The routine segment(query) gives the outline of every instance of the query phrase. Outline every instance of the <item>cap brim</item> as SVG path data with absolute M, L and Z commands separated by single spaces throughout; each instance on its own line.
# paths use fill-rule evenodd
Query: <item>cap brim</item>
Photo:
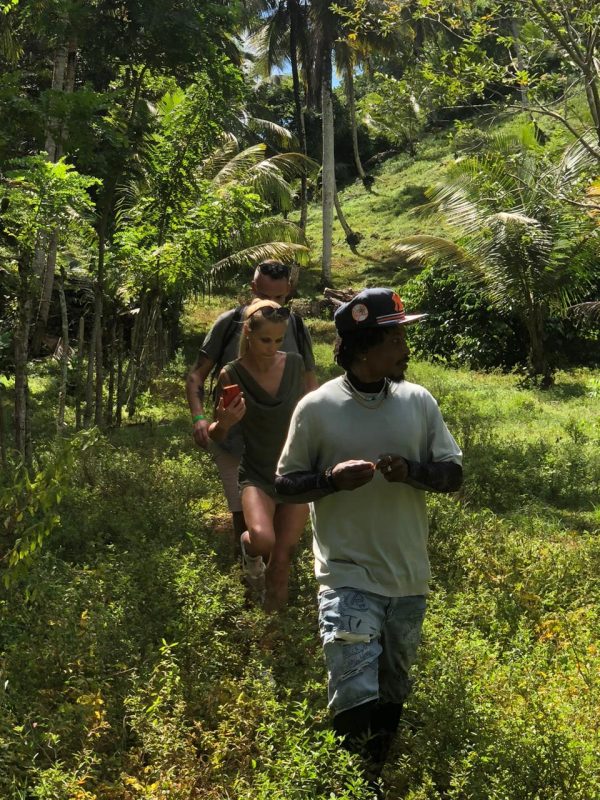
M 409 314 L 405 315 L 403 319 L 399 320 L 391 320 L 387 322 L 380 323 L 375 327 L 384 327 L 396 325 L 402 325 L 417 322 L 427 317 L 428 316 L 427 312 L 422 314 Z

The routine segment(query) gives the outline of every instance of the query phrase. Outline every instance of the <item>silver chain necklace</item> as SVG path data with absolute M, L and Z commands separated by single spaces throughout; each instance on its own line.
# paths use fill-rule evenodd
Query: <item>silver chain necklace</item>
M 388 378 L 384 378 L 384 383 L 381 389 L 375 394 L 362 392 L 355 387 L 346 374 L 344 377 L 344 383 L 355 400 L 364 407 L 373 410 L 379 408 L 388 395 L 390 382 Z

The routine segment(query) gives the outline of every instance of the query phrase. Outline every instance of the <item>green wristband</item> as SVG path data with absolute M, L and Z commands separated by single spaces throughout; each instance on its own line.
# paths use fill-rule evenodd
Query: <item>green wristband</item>
M 200 420 L 204 420 L 206 418 L 204 414 L 198 414 L 194 416 L 193 415 L 192 422 L 194 423 Z

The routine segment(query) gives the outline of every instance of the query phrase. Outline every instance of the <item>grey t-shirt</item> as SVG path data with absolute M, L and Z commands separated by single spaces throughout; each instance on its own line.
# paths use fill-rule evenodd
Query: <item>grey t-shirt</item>
M 213 361 L 221 366 L 237 359 L 239 355 L 239 343 L 242 327 L 241 318 L 238 323 L 234 319 L 237 309 L 232 309 L 220 315 L 204 339 L 201 351 Z M 298 336 L 303 334 L 299 331 L 300 323 L 290 317 L 282 345 L 282 350 L 286 352 L 300 353 L 296 336 L 296 331 L 298 328 Z M 303 352 L 305 371 L 310 372 L 315 371 L 315 363 L 310 335 L 307 329 L 303 324 L 305 338 Z M 226 336 L 230 337 L 223 350 L 223 343 Z
M 349 586 L 387 596 L 402 596 L 426 594 L 430 575 L 427 547 L 428 528 L 425 492 L 403 483 L 388 483 L 378 471 L 371 482 L 353 491 L 341 491 L 327 495 L 311 504 L 316 577 L 322 589 Z M 386 398 L 359 402 L 342 377 L 337 377 L 302 398 L 296 407 L 278 467 L 278 475 L 304 471 L 317 472 L 352 458 L 376 462 L 383 453 L 395 453 L 415 462 L 450 461 L 460 464 L 462 456 L 460 449 L 447 429 L 435 399 L 421 386 L 406 381 L 392 385 Z

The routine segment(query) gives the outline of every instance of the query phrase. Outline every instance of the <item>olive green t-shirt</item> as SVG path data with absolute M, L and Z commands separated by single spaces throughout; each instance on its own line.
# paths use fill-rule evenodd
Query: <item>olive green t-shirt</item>
M 272 496 L 276 496 L 274 482 L 276 465 L 287 435 L 290 420 L 295 407 L 304 392 L 304 361 L 298 353 L 287 353 L 281 380 L 276 396 L 272 396 L 261 387 L 247 370 L 237 360 L 226 365 L 226 370 L 230 381 L 239 384 L 244 393 L 246 412 L 240 423 L 244 444 L 244 450 L 240 464 L 239 479 L 240 487 L 256 485 Z

